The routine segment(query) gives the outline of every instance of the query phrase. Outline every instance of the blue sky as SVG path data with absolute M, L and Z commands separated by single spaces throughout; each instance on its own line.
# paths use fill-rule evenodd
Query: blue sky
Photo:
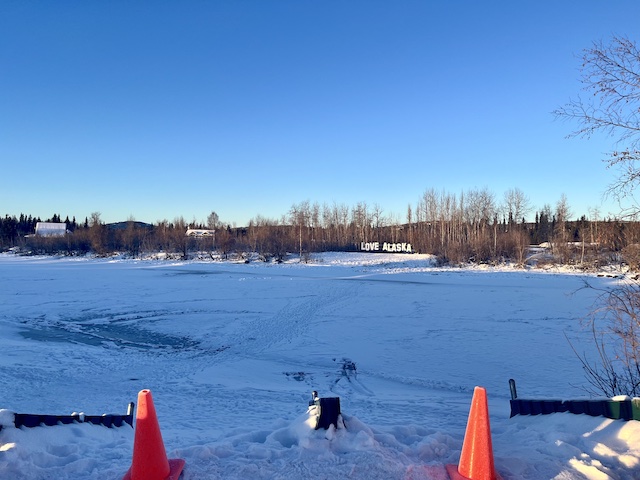
M 603 202 L 602 194 L 616 176 L 601 161 L 614 146 L 613 138 L 565 139 L 576 125 L 556 120 L 550 112 L 580 94 L 578 54 L 594 42 L 619 34 L 638 40 L 640 2 L 623 1 L 325 1 L 285 0 L 183 1 L 63 1 L 5 1 L 0 4 L 0 163 L 3 172 L 0 190 L 0 215 L 29 214 L 46 218 L 56 213 L 83 219 L 97 210 L 107 222 L 129 219 L 151 222 L 179 217 L 202 222 L 214 210 L 224 222 L 243 225 L 256 216 L 279 218 L 298 202 L 380 205 L 385 215 L 394 214 L 402 219 L 428 188 L 457 193 L 471 189 L 490 189 L 500 201 L 506 189 L 519 188 L 529 197 L 533 209 L 555 204 L 564 193 L 576 217 L 597 206 L 602 215 L 620 213 L 614 201 Z

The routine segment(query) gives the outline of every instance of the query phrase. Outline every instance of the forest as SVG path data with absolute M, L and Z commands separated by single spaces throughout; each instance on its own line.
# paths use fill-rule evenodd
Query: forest
M 536 262 L 576 265 L 588 269 L 608 264 L 625 264 L 635 270 L 640 262 L 640 223 L 633 220 L 614 218 L 600 218 L 597 210 L 590 211 L 590 215 L 572 219 L 568 201 L 563 195 L 553 209 L 549 204 L 534 212 L 530 222 L 525 219 L 531 213 L 525 193 L 517 189 L 507 191 L 501 203 L 486 189 L 466 191 L 463 195 L 428 189 L 415 206 L 408 205 L 405 217 L 386 215 L 380 206 L 360 202 L 351 207 L 343 204 L 323 205 L 306 201 L 295 204 L 280 219 L 268 219 L 258 215 L 244 227 L 222 223 L 214 210 L 204 222 L 187 222 L 182 217 L 150 224 L 130 219 L 117 223 L 105 224 L 97 211 L 80 222 L 56 214 L 44 220 L 25 214 L 0 218 L 0 250 L 5 251 L 9 249 L 26 254 L 98 255 L 105 256 L 116 254 L 139 257 L 160 253 L 170 257 L 186 259 L 201 256 L 282 261 L 290 254 L 299 255 L 302 261 L 308 260 L 310 254 L 325 251 L 358 251 L 363 243 L 382 242 L 411 244 L 410 252 L 433 254 L 443 266 L 470 263 L 498 264 L 507 262 L 522 266 L 531 260 L 532 246 L 544 247 L 545 257 L 536 256 Z M 35 235 L 35 224 L 42 221 L 66 224 L 66 235 L 54 237 Z M 186 236 L 187 229 L 209 229 L 216 234 L 202 237 Z

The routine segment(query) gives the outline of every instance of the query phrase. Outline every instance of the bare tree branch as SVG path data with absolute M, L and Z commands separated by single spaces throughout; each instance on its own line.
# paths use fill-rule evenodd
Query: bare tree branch
M 568 135 L 568 137 L 590 138 L 594 133 L 603 133 L 613 138 L 616 144 L 625 146 L 621 150 L 612 152 L 608 158 L 604 160 L 608 168 L 616 168 L 620 170 L 619 178 L 607 189 L 607 195 L 619 200 L 632 198 L 632 193 L 640 181 L 640 170 L 639 166 L 640 152 L 640 50 L 635 42 L 624 36 L 613 36 L 610 43 L 594 42 L 593 47 L 583 50 L 580 81 L 583 85 L 582 90 L 588 93 L 587 98 L 578 97 L 552 112 L 557 118 L 576 122 L 579 127 Z M 631 209 L 637 212 L 637 207 Z

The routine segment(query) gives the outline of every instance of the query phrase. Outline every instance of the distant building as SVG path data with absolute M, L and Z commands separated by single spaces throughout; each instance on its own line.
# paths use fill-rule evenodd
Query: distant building
M 64 236 L 67 232 L 66 223 L 39 222 L 37 222 L 35 228 L 35 235 L 38 236 L 54 237 L 59 236 Z
M 186 232 L 186 236 L 191 237 L 214 237 L 215 235 L 215 230 L 199 229 L 188 229 Z

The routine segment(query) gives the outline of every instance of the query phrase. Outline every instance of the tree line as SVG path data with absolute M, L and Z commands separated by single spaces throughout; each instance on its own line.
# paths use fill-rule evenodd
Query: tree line
M 415 205 L 408 205 L 404 219 L 396 214 L 386 215 L 380 206 L 359 202 L 354 206 L 303 201 L 292 205 L 289 211 L 276 220 L 257 215 L 245 227 L 237 227 L 221 222 L 216 212 L 212 212 L 204 222 L 187 222 L 181 217 L 171 221 L 163 220 L 151 225 L 130 219 L 116 224 L 104 224 L 98 211 L 80 222 L 56 214 L 44 221 L 66 224 L 68 234 L 58 237 L 34 236 L 36 223 L 43 220 L 22 214 L 18 217 L 8 215 L 0 219 L 0 247 L 4 250 L 14 247 L 37 254 L 86 254 L 109 255 L 117 252 L 135 256 L 160 252 L 185 258 L 198 254 L 248 257 L 255 253 L 265 260 L 282 260 L 292 252 L 307 260 L 311 253 L 327 251 L 357 251 L 364 242 L 409 243 L 413 252 L 434 254 L 442 264 L 514 262 L 521 265 L 525 263 L 533 245 L 547 244 L 548 261 L 594 266 L 622 259 L 635 268 L 639 264 L 640 224 L 632 219 L 599 218 L 599 212 L 595 209 L 577 219 L 572 219 L 568 202 L 564 194 L 553 207 L 545 205 L 534 213 L 532 222 L 525 219 L 531 212 L 527 196 L 519 189 L 508 190 L 500 201 L 487 189 L 474 189 L 458 194 L 428 188 Z M 187 229 L 207 229 L 215 231 L 215 235 L 199 238 L 186 236 Z

